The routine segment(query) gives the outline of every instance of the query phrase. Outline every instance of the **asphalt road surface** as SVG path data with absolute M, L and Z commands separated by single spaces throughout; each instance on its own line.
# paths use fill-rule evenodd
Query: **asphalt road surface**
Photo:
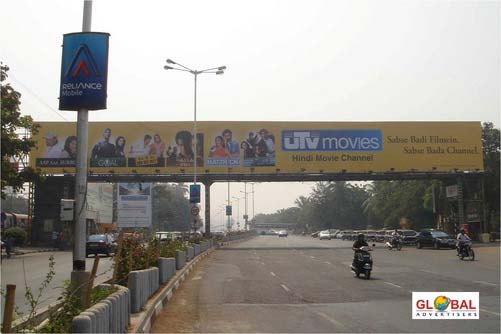
M 247 241 L 223 247 L 198 264 L 155 321 L 152 332 L 230 332 L 234 333 L 265 332 L 269 333 L 342 332 L 500 332 L 499 245 L 475 248 L 477 260 L 473 262 L 460 261 L 453 250 L 416 249 L 407 246 L 401 251 L 387 251 L 380 242 L 373 253 L 374 267 L 371 280 L 356 279 L 349 269 L 353 255 L 351 248 L 352 242 L 336 240 L 320 240 L 309 237 L 290 236 L 286 239 L 275 236 L 261 236 Z M 412 291 L 478 291 L 480 295 L 480 320 L 412 320 L 411 307 Z
M 48 272 L 49 256 L 54 253 L 55 261 L 55 276 L 48 288 L 44 290 L 40 299 L 40 308 L 55 303 L 63 291 L 64 281 L 70 279 L 72 267 L 72 252 L 67 251 L 34 253 L 18 256 L 14 256 L 9 259 L 3 258 L 1 268 L 1 287 L 5 290 L 7 284 L 16 284 L 16 305 L 21 312 L 25 313 L 29 308 L 25 296 L 25 285 L 29 286 L 34 294 L 38 294 L 39 287 L 45 278 Z M 111 278 L 112 257 L 100 259 L 97 276 L 99 276 L 99 280 L 106 278 Z M 86 270 L 91 271 L 94 260 L 92 256 L 86 260 Z M 2 298 L 2 310 L 4 303 L 4 298 Z

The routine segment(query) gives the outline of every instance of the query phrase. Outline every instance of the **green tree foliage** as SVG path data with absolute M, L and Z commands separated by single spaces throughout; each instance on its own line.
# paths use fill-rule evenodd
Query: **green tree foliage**
M 152 215 L 153 227 L 159 231 L 188 231 L 191 227 L 191 220 L 189 199 L 187 197 L 188 190 L 186 186 L 182 184 L 163 184 L 159 183 L 154 185 L 153 190 Z
M 494 127 L 493 123 L 487 122 L 482 125 L 482 138 L 484 162 L 484 167 L 487 174 L 485 178 L 485 193 L 488 213 L 487 216 L 494 218 L 491 220 L 499 223 L 500 209 L 500 130 Z M 497 226 L 493 226 L 494 229 L 499 229 L 499 225 Z
M 1 153 L 2 157 L 1 168 L 1 197 L 5 198 L 4 190 L 6 186 L 11 186 L 16 190 L 22 188 L 23 184 L 36 176 L 36 171 L 29 167 L 25 167 L 20 173 L 17 169 L 11 162 L 12 159 L 18 160 L 22 157 L 28 155 L 30 151 L 37 144 L 34 140 L 26 137 L 20 138 L 16 132 L 24 128 L 33 134 L 37 133 L 38 127 L 33 123 L 33 119 L 29 116 L 21 116 L 20 109 L 20 103 L 21 94 L 15 90 L 10 84 L 4 82 L 8 77 L 7 73 L 9 70 L 8 66 L 1 64 L 0 69 L 1 97 Z

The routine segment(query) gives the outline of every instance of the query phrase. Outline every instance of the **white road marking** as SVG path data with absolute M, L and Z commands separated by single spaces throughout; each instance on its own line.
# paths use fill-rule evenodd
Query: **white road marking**
M 476 283 L 487 285 L 494 286 L 497 286 L 495 287 L 499 286 L 496 284 L 484 281 L 473 281 Z
M 389 285 L 399 288 L 403 288 L 401 286 L 394 284 L 390 282 L 385 282 L 387 281 L 383 282 L 388 285 Z
M 484 309 L 480 309 L 481 312 L 484 312 L 495 315 L 499 317 L 501 316 L 501 314 L 491 311 Z
M 274 272 L 270 272 L 271 275 L 275 277 L 276 277 L 276 274 Z
M 318 312 L 318 311 L 314 313 L 316 313 L 325 319 L 339 327 L 344 327 L 344 325 L 340 322 L 333 318 L 322 312 Z
M 332 264 L 328 261 L 323 262 L 329 265 L 330 265 Z
M 286 286 L 283 284 L 281 284 L 282 287 L 285 291 L 290 292 L 290 289 Z
M 419 271 L 432 274 L 438 274 L 435 272 L 422 269 Z
M 199 280 L 203 278 L 202 276 L 196 276 L 191 279 L 193 280 Z
M 260 263 L 263 265 L 265 265 L 265 263 L 263 262 Z
M 310 258 L 314 259 L 315 257 L 314 256 L 310 256 Z

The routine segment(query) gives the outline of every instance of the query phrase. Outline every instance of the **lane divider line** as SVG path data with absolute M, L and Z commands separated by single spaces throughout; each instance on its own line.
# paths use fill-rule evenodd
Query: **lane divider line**
M 339 327 L 345 327 L 342 323 L 333 318 L 322 312 L 316 311 L 315 313 L 319 315 L 330 322 Z
M 281 285 L 281 286 L 285 291 L 290 292 L 291 291 L 286 285 L 282 284 Z
M 402 288 L 402 287 L 396 284 L 392 284 L 394 283 L 384 281 L 385 284 L 393 286 L 398 288 Z
M 422 272 L 423 272 L 431 274 L 438 274 L 435 272 L 422 269 L 419 270 Z
M 497 286 L 495 287 L 499 286 L 496 284 L 484 281 L 473 281 L 476 283 L 487 285 L 492 286 Z
M 328 261 L 323 262 L 329 265 L 330 265 L 332 264 Z
M 501 314 L 491 311 L 484 309 L 481 308 L 480 311 L 483 312 L 484 312 L 495 315 L 499 317 L 501 316 Z
M 276 277 L 276 274 L 274 272 L 270 272 L 271 275 L 275 277 Z

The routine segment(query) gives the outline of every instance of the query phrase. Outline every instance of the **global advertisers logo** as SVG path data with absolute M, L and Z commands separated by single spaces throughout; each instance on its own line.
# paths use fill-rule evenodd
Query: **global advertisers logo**
M 106 109 L 108 52 L 108 46 L 109 34 L 105 33 L 75 33 L 64 35 L 63 42 L 63 52 L 61 74 L 60 99 L 59 110 L 77 110 L 85 108 L 91 110 Z
M 412 292 L 412 319 L 479 319 L 479 292 Z
M 282 130 L 282 150 L 285 151 L 382 151 L 382 131 L 379 129 L 333 129 L 325 130 Z

